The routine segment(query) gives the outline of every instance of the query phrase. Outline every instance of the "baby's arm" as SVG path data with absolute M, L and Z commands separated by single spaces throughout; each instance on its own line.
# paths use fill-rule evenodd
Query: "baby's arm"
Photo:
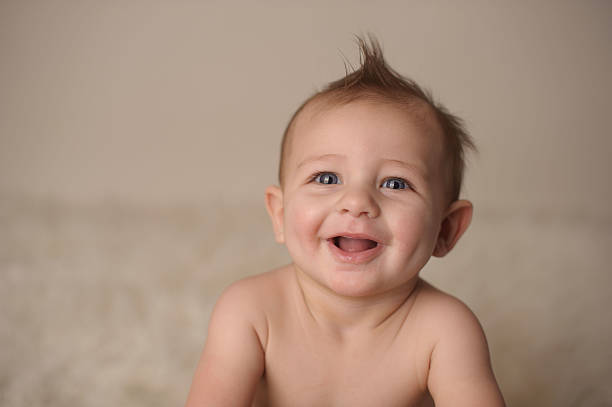
M 488 347 L 484 333 L 478 321 L 474 315 L 464 304 L 453 298 L 447 298 L 442 310 L 437 316 L 438 340 L 432 352 L 428 380 L 428 387 L 437 407 L 444 407 L 448 406 L 457 407 L 465 406 L 476 407 L 501 407 L 505 405 L 491 367 Z
M 255 328 L 258 318 L 252 299 L 251 291 L 244 280 L 229 287 L 222 295 L 216 304 L 209 323 L 207 339 L 201 359 L 196 370 L 187 402 L 185 407 L 208 406 L 250 406 L 258 383 L 264 371 L 264 352 L 257 332 Z

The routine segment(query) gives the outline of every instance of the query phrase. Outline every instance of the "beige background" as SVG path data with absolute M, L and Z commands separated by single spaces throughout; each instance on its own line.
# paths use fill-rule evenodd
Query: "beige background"
M 342 54 L 352 61 L 358 59 L 351 34 L 373 32 L 380 38 L 390 64 L 427 87 L 454 112 L 464 117 L 481 150 L 471 159 L 465 194 L 476 206 L 475 219 L 466 237 L 447 259 L 431 261 L 422 276 L 464 300 L 478 314 L 488 334 L 495 370 L 509 406 L 612 406 L 611 273 L 608 255 L 612 248 L 611 169 L 612 3 L 607 1 L 558 2 L 420 1 L 249 2 L 193 1 L 4 1 L 0 1 L 0 404 L 8 406 L 182 405 L 204 340 L 209 310 L 223 287 L 238 277 L 264 271 L 289 260 L 283 249 L 275 244 L 263 209 L 263 187 L 275 181 L 279 138 L 292 111 L 313 91 L 344 73 Z

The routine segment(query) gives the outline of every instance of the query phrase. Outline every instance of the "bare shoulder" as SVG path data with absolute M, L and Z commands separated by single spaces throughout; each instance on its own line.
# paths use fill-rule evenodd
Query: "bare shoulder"
M 457 298 L 440 290 L 428 283 L 422 280 L 415 309 L 419 314 L 420 319 L 426 322 L 434 338 L 438 340 L 449 334 L 454 335 L 459 330 L 465 333 L 470 332 L 479 335 L 483 335 L 481 326 L 477 318 L 471 309 L 463 302 Z
M 263 311 L 283 300 L 283 294 L 290 281 L 290 268 L 288 266 L 263 273 L 243 278 L 233 283 L 225 289 L 217 301 L 221 303 L 230 302 L 242 307 L 247 306 L 254 311 Z
M 260 338 L 263 346 L 266 342 L 268 317 L 281 305 L 289 278 L 288 268 L 284 267 L 267 272 L 243 278 L 233 283 L 223 291 L 216 303 L 213 314 L 229 314 L 238 315 L 252 325 Z
M 435 362 L 455 351 L 468 352 L 463 355 L 469 355 L 481 365 L 489 365 L 489 354 L 487 341 L 481 325 L 473 311 L 463 302 L 457 298 L 436 288 L 423 280 L 417 303 L 415 307 L 419 315 L 419 319 L 426 329 L 430 345 L 430 351 L 431 367 L 436 366 Z
M 430 352 L 430 366 L 428 374 L 427 385 L 434 399 L 436 406 L 503 406 L 504 402 L 496 382 L 491 366 L 487 341 L 481 325 L 472 311 L 460 300 L 439 290 L 423 281 L 415 307 L 421 321 L 427 329 L 431 345 Z
M 206 343 L 199 363 L 196 370 L 186 406 L 211 405 L 248 405 L 252 400 L 258 383 L 263 374 L 265 366 L 265 351 L 267 343 L 269 313 L 278 299 L 271 294 L 281 288 L 286 275 L 278 270 L 242 279 L 227 287 L 217 301 L 210 318 Z M 241 383 L 240 387 L 234 384 Z
M 231 284 L 224 290 L 219 298 L 218 302 L 226 302 L 247 303 L 251 306 L 266 302 L 269 297 L 269 293 L 276 290 L 283 282 L 283 269 L 277 269 L 271 271 L 246 277 L 236 281 Z

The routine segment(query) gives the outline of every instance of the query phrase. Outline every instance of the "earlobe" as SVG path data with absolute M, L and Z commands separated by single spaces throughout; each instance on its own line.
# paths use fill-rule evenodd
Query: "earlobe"
M 433 255 L 437 257 L 443 257 L 453 248 L 459 239 L 467 229 L 471 221 L 473 210 L 473 205 L 468 200 L 457 200 L 450 205 L 444 218 L 441 225 Z
M 265 193 L 265 198 L 266 208 L 272 222 L 274 230 L 275 238 L 278 243 L 284 243 L 283 210 L 283 194 L 280 187 L 274 185 L 266 188 Z

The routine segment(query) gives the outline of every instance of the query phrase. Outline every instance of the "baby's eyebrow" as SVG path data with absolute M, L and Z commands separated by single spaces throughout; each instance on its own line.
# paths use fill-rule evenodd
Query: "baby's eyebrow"
M 423 177 L 424 178 L 426 177 L 427 173 L 427 172 L 423 166 L 415 164 L 395 159 L 383 159 L 383 161 L 398 165 L 405 168 L 409 170 L 417 173 Z
M 324 155 L 311 156 L 306 158 L 300 162 L 297 166 L 297 168 L 299 168 L 311 162 L 315 161 L 319 161 L 336 158 L 343 158 L 347 157 L 345 155 L 337 154 L 322 154 Z

